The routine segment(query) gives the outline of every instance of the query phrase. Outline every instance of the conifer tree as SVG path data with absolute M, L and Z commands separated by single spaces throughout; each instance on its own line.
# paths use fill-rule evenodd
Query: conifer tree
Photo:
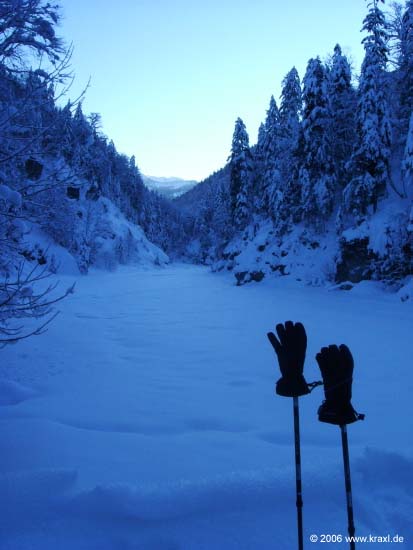
M 229 206 L 227 192 L 222 184 L 218 184 L 216 191 L 213 196 L 213 226 L 218 238 L 218 242 L 226 242 L 230 235 L 230 224 L 231 218 L 228 206 Z
M 355 91 L 351 83 L 351 69 L 346 56 L 342 54 L 341 47 L 337 44 L 335 47 L 330 70 L 328 74 L 328 93 L 330 114 L 329 141 L 331 148 L 335 172 L 338 182 L 342 186 L 347 183 L 346 178 L 347 173 L 345 166 L 351 155 L 355 137 L 355 114 L 357 101 Z
M 400 128 L 402 135 L 406 135 L 409 125 L 410 115 L 413 110 L 413 0 L 408 0 L 406 4 L 406 9 L 402 21 L 400 51 L 400 66 L 398 84 L 400 88 L 400 111 L 399 115 L 400 123 Z
M 309 60 L 303 83 L 303 98 L 304 102 L 303 119 L 303 162 L 299 174 L 299 180 L 302 190 L 303 218 L 317 225 L 331 213 L 335 189 L 335 182 L 329 137 L 330 120 L 327 90 L 326 70 L 319 58 Z
M 387 60 L 386 31 L 386 23 L 383 13 L 378 7 L 377 0 L 373 0 L 370 4 L 369 11 L 364 21 L 363 30 L 367 31 L 367 35 L 363 40 L 365 51 L 365 57 L 362 66 L 358 93 L 357 124 L 358 140 L 351 159 L 350 168 L 354 176 L 344 191 L 344 203 L 347 210 L 353 212 L 357 217 L 364 216 L 371 207 L 375 212 L 379 198 L 384 196 L 390 180 L 389 160 L 390 156 L 391 133 L 387 100 L 385 94 L 385 69 Z
M 264 152 L 265 143 L 266 137 L 266 131 L 265 124 L 261 123 L 259 127 L 257 139 L 257 143 L 253 149 L 254 167 L 254 171 L 256 175 L 261 177 L 263 172 Z
M 251 193 L 253 202 L 252 206 L 254 213 L 262 213 L 263 182 L 264 174 L 264 152 L 265 134 L 266 132 L 264 123 L 261 123 L 259 127 L 257 141 L 256 145 L 251 150 L 253 162 L 252 173 Z
M 279 111 L 275 100 L 273 96 L 271 97 L 264 128 L 265 128 L 262 150 L 263 158 L 263 171 L 260 202 L 261 200 L 261 210 L 275 218 L 278 204 L 276 199 L 279 196 L 280 186 L 279 155 L 280 147 L 280 120 Z
M 260 152 L 263 150 L 265 139 L 265 124 L 263 123 L 261 123 L 259 127 L 258 134 L 257 143 L 257 147 L 256 147 Z
M 238 118 L 235 124 L 230 159 L 230 187 L 231 209 L 234 225 L 240 229 L 246 226 L 250 213 L 249 202 L 249 190 L 251 166 L 251 155 L 249 145 L 249 137 L 244 123 L 241 118 Z
M 280 110 L 280 128 L 281 138 L 287 142 L 282 149 L 291 149 L 295 147 L 298 139 L 300 124 L 300 118 L 302 107 L 302 98 L 301 85 L 298 73 L 294 66 L 282 81 L 282 88 Z
M 402 174 L 404 190 L 404 195 L 413 198 L 413 113 L 411 114 L 409 128 L 406 140 L 404 155 L 402 163 Z
M 280 108 L 280 117 L 279 160 L 280 176 L 283 183 L 283 192 L 281 203 L 278 199 L 277 209 L 277 223 L 278 227 L 281 232 L 285 229 L 284 224 L 290 220 L 294 223 L 299 220 L 301 209 L 301 194 L 298 176 L 301 154 L 300 137 L 302 133 L 300 120 L 302 109 L 302 96 L 301 85 L 298 73 L 294 66 L 282 81 L 282 88 Z

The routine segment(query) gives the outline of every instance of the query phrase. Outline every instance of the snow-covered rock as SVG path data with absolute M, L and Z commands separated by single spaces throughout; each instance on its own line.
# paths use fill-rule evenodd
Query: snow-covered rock
M 77 262 L 73 255 L 65 248 L 56 243 L 52 238 L 43 231 L 35 224 L 27 224 L 27 228 L 24 236 L 23 245 L 23 254 L 25 259 L 30 263 L 36 262 L 40 265 L 45 265 L 50 272 L 63 275 L 79 275 L 79 268 Z
M 391 198 L 381 202 L 378 211 L 357 225 L 352 226 L 343 231 L 340 238 L 340 252 L 338 257 L 336 278 L 338 282 L 347 281 L 358 282 L 366 279 L 389 280 L 394 282 L 403 278 L 409 270 L 408 261 L 409 256 L 408 252 L 413 243 L 409 224 L 408 211 L 406 207 L 406 201 Z
M 411 301 L 413 300 L 413 277 L 410 277 L 405 280 L 403 285 L 399 290 L 397 294 L 402 302 Z
M 328 233 L 321 238 L 302 226 L 297 226 L 287 235 L 281 238 L 276 235 L 271 221 L 258 222 L 248 226 L 241 236 L 238 236 L 231 241 L 224 250 L 222 258 L 213 264 L 213 270 L 218 271 L 225 269 L 233 272 L 238 285 L 253 281 L 259 282 L 269 276 L 281 276 L 290 275 L 296 279 L 301 280 L 314 285 L 333 280 L 335 268 L 334 261 L 337 250 L 337 244 L 334 234 Z

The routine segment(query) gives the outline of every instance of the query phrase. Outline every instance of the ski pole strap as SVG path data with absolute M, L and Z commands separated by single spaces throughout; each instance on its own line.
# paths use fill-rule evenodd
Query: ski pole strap
M 343 386 L 350 384 L 351 387 L 353 380 L 352 376 L 348 378 L 343 380 L 335 384 L 329 386 L 328 391 L 334 390 Z M 322 383 L 323 385 L 323 382 Z
M 323 382 L 321 381 L 316 381 L 308 384 L 307 383 L 310 394 L 316 387 L 323 385 Z

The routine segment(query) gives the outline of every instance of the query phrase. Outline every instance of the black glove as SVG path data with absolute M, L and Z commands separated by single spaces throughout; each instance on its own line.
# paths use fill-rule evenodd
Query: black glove
M 337 425 L 345 425 L 359 420 L 364 419 L 364 415 L 358 414 L 351 405 L 352 389 L 352 380 L 354 365 L 354 361 L 351 353 L 349 349 L 346 345 L 331 345 L 328 347 L 323 347 L 320 352 L 316 355 L 316 359 L 320 368 L 324 384 L 325 400 L 318 410 L 318 414 L 320 422 L 325 422 Z
M 269 340 L 276 352 L 282 377 L 278 381 L 276 385 L 276 394 L 288 397 L 296 397 L 310 393 L 309 387 L 303 376 L 303 372 L 307 343 L 307 338 L 304 326 L 300 323 L 294 323 L 288 320 L 284 325 L 279 323 L 276 327 L 278 338 L 271 332 L 267 334 Z

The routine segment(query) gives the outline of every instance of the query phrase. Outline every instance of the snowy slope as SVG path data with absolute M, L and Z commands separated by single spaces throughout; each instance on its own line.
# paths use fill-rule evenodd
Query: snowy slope
M 198 182 L 194 180 L 185 180 L 180 178 L 168 177 L 155 177 L 142 175 L 142 179 L 146 187 L 170 199 L 177 198 L 194 187 Z
M 308 382 L 320 378 L 313 356 L 323 344 L 346 342 L 354 352 L 356 363 L 353 404 L 367 419 L 349 427 L 356 524 L 359 535 L 401 535 L 411 541 L 397 548 L 411 548 L 413 504 L 412 482 L 413 453 L 411 404 L 412 384 L 410 336 L 413 318 L 412 305 L 382 291 L 377 283 L 360 283 L 350 293 L 302 286 L 287 277 L 236 288 L 230 275 L 213 275 L 203 268 L 175 265 L 166 269 L 122 267 L 114 274 L 96 271 L 78 281 L 75 295 L 61 304 L 62 312 L 46 334 L 3 350 L 0 389 L 0 439 L 4 448 L 0 456 L 0 547 L 4 550 L 252 550 L 289 550 L 296 547 L 292 420 L 292 400 L 274 396 L 274 383 L 278 376 L 275 359 L 264 334 L 278 322 L 290 318 L 304 321 L 310 339 L 306 369 Z M 347 533 L 339 429 L 318 423 L 315 413 L 323 397 L 320 389 L 301 399 L 305 542 L 308 548 L 324 548 L 333 546 L 309 543 L 310 533 Z M 70 284 L 74 277 L 62 277 L 63 284 Z M 338 542 L 333 548 L 348 548 Z
M 23 240 L 24 244 L 23 248 L 28 252 L 32 259 L 28 266 L 32 267 L 39 257 L 43 257 L 47 260 L 49 271 L 60 274 L 79 274 L 79 269 L 85 273 L 90 266 L 112 271 L 119 265 L 125 264 L 154 265 L 165 265 L 169 262 L 169 258 L 162 250 L 147 239 L 141 227 L 127 220 L 120 210 L 107 198 L 101 197 L 90 205 L 88 210 L 79 210 L 85 218 L 88 217 L 87 229 L 82 232 L 78 229 L 77 244 L 74 238 L 68 249 L 58 244 L 36 224 L 25 223 L 26 231 Z M 79 246 L 81 242 L 85 243 L 85 247 Z
M 164 265 L 169 262 L 169 258 L 162 250 L 147 239 L 144 232 L 140 226 L 127 220 L 120 210 L 109 200 L 103 197 L 96 201 L 97 215 L 96 234 L 94 238 L 94 246 L 91 251 L 91 262 L 93 266 L 108 269 L 114 269 L 120 264 L 136 263 L 143 265 Z

